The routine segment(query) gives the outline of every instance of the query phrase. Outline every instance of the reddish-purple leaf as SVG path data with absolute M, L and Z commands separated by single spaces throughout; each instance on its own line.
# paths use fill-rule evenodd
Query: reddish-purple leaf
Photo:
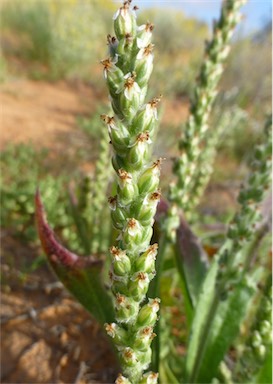
M 50 264 L 57 276 L 64 285 L 89 312 L 93 314 L 96 319 L 102 324 L 113 321 L 113 307 L 111 299 L 106 289 L 101 277 L 101 272 L 103 265 L 103 261 L 96 259 L 91 256 L 87 257 L 81 257 L 70 251 L 58 242 L 53 231 L 50 227 L 47 221 L 45 212 L 39 191 L 37 190 L 35 199 L 36 211 L 36 223 L 41 243 L 44 250 L 48 258 Z
M 79 257 L 75 254 L 66 249 L 64 246 L 60 245 L 56 239 L 53 231 L 48 224 L 46 217 L 39 190 L 37 190 L 35 198 L 36 212 L 35 210 L 36 222 L 37 228 L 42 247 L 49 259 L 50 263 L 59 263 L 65 266 L 72 266 L 79 261 Z

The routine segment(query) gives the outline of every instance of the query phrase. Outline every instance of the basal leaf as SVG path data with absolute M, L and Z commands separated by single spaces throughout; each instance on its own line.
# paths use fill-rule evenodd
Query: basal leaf
M 210 326 L 210 330 L 205 350 L 200 366 L 198 375 L 195 382 L 198 383 L 209 383 L 217 374 L 219 365 L 228 351 L 232 343 L 239 333 L 241 325 L 246 315 L 249 304 L 254 293 L 254 288 L 245 281 L 241 281 L 227 299 L 220 302 L 213 320 Z
M 41 243 L 50 264 L 57 276 L 64 285 L 87 310 L 102 324 L 113 321 L 114 315 L 112 302 L 101 279 L 101 272 L 103 265 L 102 260 L 96 260 L 91 257 L 81 257 L 71 252 L 64 247 L 57 241 L 53 231 L 48 224 L 39 191 L 37 191 L 35 200 L 36 206 L 36 220 L 37 228 Z
M 183 217 L 180 216 L 180 224 L 177 230 L 176 245 L 176 257 L 178 269 L 183 280 L 185 280 L 189 293 L 193 307 L 195 307 L 202 284 L 206 275 L 208 266 L 208 262 L 206 253 L 202 247 L 199 240 L 196 236 L 192 231 L 190 227 Z

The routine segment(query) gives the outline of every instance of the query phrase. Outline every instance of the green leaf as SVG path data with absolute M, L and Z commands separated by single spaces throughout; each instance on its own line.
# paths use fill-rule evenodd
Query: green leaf
M 79 207 L 76 195 L 75 196 L 75 192 L 72 187 L 71 185 L 68 192 L 70 206 L 69 204 L 69 206 L 75 225 L 76 226 L 78 235 L 81 240 L 81 242 L 86 253 L 89 253 L 91 250 L 91 242 L 89 238 L 88 237 L 88 229 L 86 224 L 82 216 L 79 211 Z
M 37 190 L 36 197 L 36 220 L 38 233 L 41 241 L 42 246 L 48 258 L 49 263 L 59 279 L 64 285 L 75 297 L 98 321 L 102 325 L 106 322 L 110 322 L 114 320 L 114 314 L 113 305 L 101 278 L 101 273 L 103 262 L 92 258 L 92 256 L 88 257 L 81 257 L 71 252 L 58 243 L 52 230 L 48 224 L 39 192 Z
M 188 379 L 186 382 L 190 382 L 189 380 L 192 373 L 198 361 L 199 357 L 199 351 L 202 347 L 203 340 L 206 336 L 209 326 L 209 319 L 211 315 L 211 308 L 213 304 L 215 289 L 215 282 L 217 271 L 217 263 L 215 259 L 209 270 L 200 293 L 199 300 L 197 304 L 191 330 L 186 359 L 185 368 L 185 374 Z
M 219 365 L 239 332 L 241 324 L 247 312 L 247 308 L 254 293 L 254 289 L 248 280 L 242 279 L 227 296 L 226 300 L 221 300 L 218 296 L 215 281 L 218 265 L 217 260 L 214 260 L 203 286 L 196 308 L 193 322 L 191 332 L 186 360 L 186 381 L 189 383 L 209 383 L 217 374 Z
M 196 383 L 206 383 L 211 381 L 211 379 L 217 375 L 219 365 L 228 351 L 232 343 L 240 332 L 240 326 L 246 315 L 249 304 L 254 293 L 254 289 L 246 281 L 242 281 L 227 298 L 227 299 L 219 303 L 213 322 L 211 323 L 210 330 L 202 360 L 200 366 L 197 378 Z
M 176 243 L 176 257 L 177 265 L 181 278 L 185 285 L 189 295 L 192 307 L 195 307 L 201 288 L 207 272 L 208 264 L 207 256 L 198 239 L 192 231 L 188 224 L 183 217 L 180 217 L 180 224 L 177 230 Z

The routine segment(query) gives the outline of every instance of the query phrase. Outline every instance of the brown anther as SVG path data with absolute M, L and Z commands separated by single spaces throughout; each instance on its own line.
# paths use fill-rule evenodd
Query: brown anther
M 113 280 L 113 274 L 110 270 L 109 273 L 110 274 L 108 274 L 111 281 Z
M 145 27 L 145 31 L 148 32 L 152 32 L 154 28 L 154 25 L 152 23 L 148 22 L 147 22 Z
M 124 378 L 120 372 L 115 382 L 115 384 L 124 384 Z
M 129 43 L 133 41 L 133 37 L 131 33 L 126 33 L 125 36 L 126 42 Z
M 144 272 L 139 272 L 137 276 L 137 280 L 140 281 L 145 281 L 146 280 L 146 276 Z
M 124 353 L 124 356 L 128 359 L 132 359 L 133 355 L 132 351 L 130 349 L 126 349 Z
M 114 327 L 112 323 L 110 324 L 106 323 L 105 325 L 105 329 L 107 333 L 111 333 L 114 332 Z
M 135 5 L 133 8 L 134 12 L 135 11 L 139 10 L 139 7 Z
M 125 86 L 126 88 L 130 89 L 134 84 L 136 76 L 136 73 L 134 72 L 132 72 L 131 76 L 126 79 Z
M 148 253 L 152 253 L 156 252 L 158 248 L 158 244 L 157 243 L 153 243 L 155 244 L 150 245 L 148 249 Z
M 134 218 L 130 218 L 128 221 L 128 227 L 132 229 L 136 227 L 137 223 L 137 222 Z
M 147 131 L 148 132 L 140 133 L 137 137 L 137 142 L 144 142 L 149 140 L 150 138 L 149 132 Z
M 150 302 L 150 306 L 155 308 L 157 312 L 159 309 L 160 299 L 156 298 L 154 299 Z
M 123 169 L 119 169 L 118 172 L 117 172 L 120 179 L 123 180 L 123 181 L 132 179 L 132 177 L 129 173 L 128 175 L 128 172 Z
M 103 65 L 105 70 L 108 71 L 112 68 L 113 64 L 110 58 L 103 60 L 101 60 L 101 64 Z
M 125 296 L 121 295 L 122 294 L 117 293 L 116 298 L 117 303 L 120 305 L 125 303 Z
M 108 201 L 111 206 L 115 206 L 117 201 L 117 196 L 116 195 L 114 196 L 110 196 L 108 199 Z
M 122 5 L 121 9 L 127 10 L 131 7 L 130 6 L 132 0 L 126 0 L 128 1 L 124 1 L 123 6 Z
M 156 108 L 158 104 L 161 100 L 163 96 L 161 95 L 158 96 L 160 97 L 156 97 L 152 99 L 149 103 L 150 104 L 152 108 Z
M 115 44 L 117 40 L 115 36 L 111 36 L 109 33 L 107 36 L 107 44 L 109 45 L 113 45 Z
M 101 120 L 105 123 L 105 124 L 110 125 L 114 123 L 114 117 L 111 117 L 105 114 L 104 114 L 100 115 Z
M 161 196 L 161 192 L 159 191 L 152 193 L 150 197 L 150 200 L 156 200 L 154 201 L 159 200 L 160 200 Z
M 147 56 L 152 53 L 154 46 L 154 44 L 149 44 L 148 46 L 144 48 L 144 55 Z
M 113 246 L 110 248 L 110 253 L 114 255 L 119 255 L 120 251 L 117 247 Z
M 153 328 L 148 326 L 144 328 L 141 332 L 141 334 L 146 335 L 150 335 L 152 332 Z
M 164 159 L 162 158 L 160 158 L 154 162 L 152 168 L 159 168 L 160 169 L 162 162 Z

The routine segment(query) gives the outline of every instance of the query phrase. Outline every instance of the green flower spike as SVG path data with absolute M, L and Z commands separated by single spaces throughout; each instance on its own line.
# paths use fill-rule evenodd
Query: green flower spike
M 161 195 L 158 189 L 161 164 L 161 159 L 151 162 L 152 145 L 157 124 L 157 108 L 160 98 L 154 98 L 148 104 L 144 101 L 147 91 L 148 82 L 153 68 L 153 52 L 154 46 L 151 41 L 153 27 L 150 23 L 137 27 L 135 11 L 137 7 L 131 8 L 131 1 L 125 1 L 114 16 L 114 27 L 116 38 L 108 35 L 109 57 L 101 62 L 104 68 L 104 74 L 109 91 L 114 116 L 104 115 L 100 116 L 107 127 L 113 151 L 112 164 L 116 174 L 116 195 L 109 198 L 109 202 L 113 224 L 119 232 L 116 244 L 110 248 L 112 264 L 109 276 L 114 299 L 115 323 L 105 324 L 106 331 L 113 340 L 117 347 L 123 373 L 116 380 L 117 384 L 130 383 L 156 383 L 158 374 L 144 371 L 148 369 L 151 362 L 151 344 L 155 334 L 153 330 L 159 309 L 159 299 L 146 298 L 150 282 L 155 275 L 155 261 L 157 253 L 157 244 L 150 245 L 153 232 L 154 217 Z

